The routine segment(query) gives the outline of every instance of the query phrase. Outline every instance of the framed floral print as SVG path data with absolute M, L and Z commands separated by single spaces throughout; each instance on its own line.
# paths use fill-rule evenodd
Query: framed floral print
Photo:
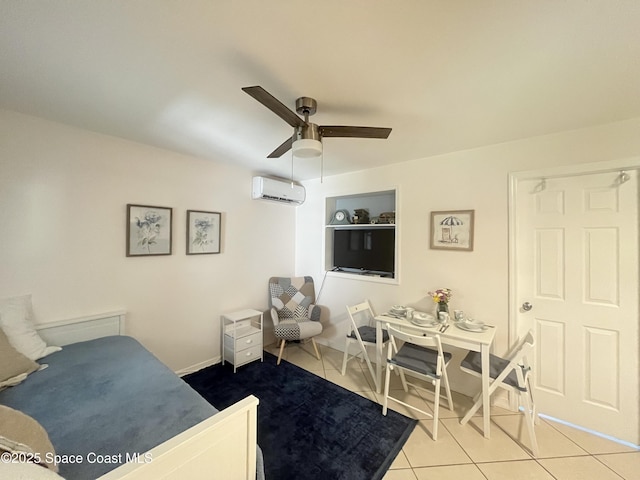
M 473 251 L 474 228 L 474 210 L 461 210 L 457 211 L 431 211 L 430 248 L 433 249 Z
M 186 255 L 205 254 L 216 254 L 220 253 L 221 235 L 221 212 L 212 212 L 192 210 L 187 210 L 187 230 Z
M 129 257 L 140 256 L 171 255 L 172 247 L 172 208 L 141 205 L 127 204 L 126 255 Z

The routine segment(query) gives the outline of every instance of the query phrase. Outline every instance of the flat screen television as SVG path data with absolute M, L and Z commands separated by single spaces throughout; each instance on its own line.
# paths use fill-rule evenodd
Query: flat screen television
M 336 229 L 334 230 L 333 255 L 334 270 L 356 271 L 363 273 L 384 274 L 393 276 L 395 269 L 395 229 L 391 228 L 359 229 Z

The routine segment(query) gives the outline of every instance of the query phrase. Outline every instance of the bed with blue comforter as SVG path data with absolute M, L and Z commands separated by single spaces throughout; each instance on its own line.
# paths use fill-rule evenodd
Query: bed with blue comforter
M 117 467 L 137 454 L 143 454 L 154 447 L 215 414 L 217 410 L 134 339 L 126 336 L 110 336 L 65 346 L 62 351 L 51 354 L 42 360 L 48 367 L 32 374 L 22 384 L 0 392 L 0 403 L 19 410 L 33 417 L 45 428 L 57 454 L 62 460 L 59 466 L 59 474 L 68 480 L 94 479 Z M 263 478 L 262 457 L 258 449 L 258 478 Z M 75 463 L 72 458 L 83 460 Z

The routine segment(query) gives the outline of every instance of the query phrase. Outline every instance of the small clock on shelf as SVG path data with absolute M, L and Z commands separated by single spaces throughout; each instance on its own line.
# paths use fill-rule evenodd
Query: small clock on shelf
M 334 213 L 332 218 L 330 222 L 331 225 L 347 225 L 351 223 L 349 214 L 348 210 L 340 209 L 342 210 L 338 210 Z

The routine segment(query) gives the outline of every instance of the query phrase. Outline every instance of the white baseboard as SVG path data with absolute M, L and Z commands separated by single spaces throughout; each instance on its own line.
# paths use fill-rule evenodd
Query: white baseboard
M 222 357 L 218 356 L 188 367 L 175 371 L 176 374 L 181 377 L 188 374 L 194 373 L 204 368 L 217 364 L 221 362 L 221 358 Z

